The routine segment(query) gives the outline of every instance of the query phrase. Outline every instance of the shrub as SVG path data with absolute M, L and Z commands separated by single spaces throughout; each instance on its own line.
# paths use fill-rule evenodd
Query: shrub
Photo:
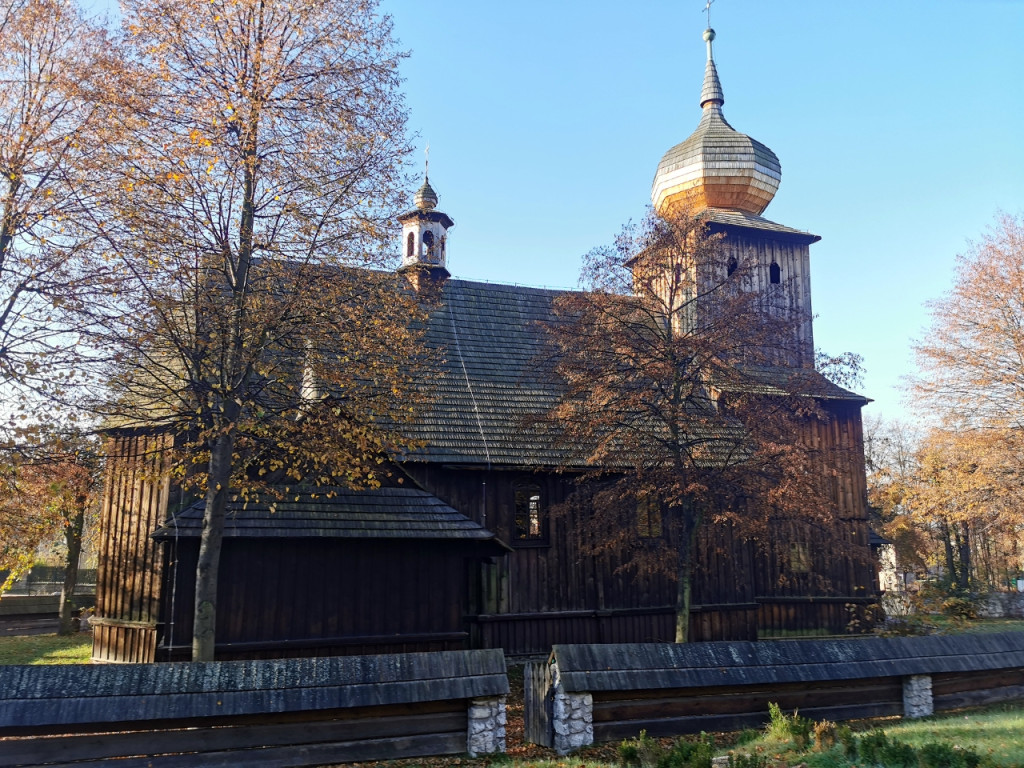
M 736 739 L 736 745 L 741 746 L 752 743 L 758 739 L 760 735 L 758 731 L 751 729 L 745 729 L 739 733 Z
M 976 607 L 973 601 L 967 597 L 951 596 L 942 601 L 941 605 L 941 609 L 944 614 L 958 620 L 976 619 L 977 615 Z
M 657 761 L 656 768 L 711 768 L 714 751 L 714 738 L 703 732 L 697 742 L 679 739 L 667 753 L 663 754 L 661 758 Z
M 920 768 L 979 768 L 993 764 L 990 758 L 980 756 L 974 750 L 957 747 L 942 743 L 927 743 L 918 750 L 918 756 Z
M 882 762 L 882 756 L 889 744 L 889 740 L 886 734 L 881 730 L 874 730 L 866 734 L 856 741 L 857 756 L 867 764 L 878 764 Z
M 836 745 L 837 727 L 835 722 L 827 721 L 814 722 L 813 727 L 815 749 L 820 752 L 827 751 Z
M 743 753 L 729 755 L 729 768 L 769 768 L 774 763 L 765 755 L 753 753 L 748 754 Z
M 811 720 L 799 716 L 795 709 L 791 717 L 782 712 L 779 706 L 775 703 L 769 702 L 769 713 L 770 721 L 766 729 L 766 734 L 771 738 L 781 741 L 792 740 L 798 749 L 805 749 L 809 742 L 813 724 Z
M 621 742 L 618 748 L 620 760 L 623 766 L 635 766 L 641 768 L 652 768 L 659 764 L 660 759 L 664 756 L 665 751 L 661 746 L 658 741 L 648 736 L 646 730 L 641 730 L 639 736 L 635 739 L 628 739 Z
M 839 742 L 843 746 L 843 751 L 846 757 L 851 760 L 856 759 L 858 751 L 857 739 L 849 726 L 844 725 L 837 728 L 836 736 Z

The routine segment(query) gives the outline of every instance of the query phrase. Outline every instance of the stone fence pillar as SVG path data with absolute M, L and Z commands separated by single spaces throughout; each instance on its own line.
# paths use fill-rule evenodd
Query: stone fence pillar
M 506 727 L 507 720 L 505 696 L 470 699 L 468 714 L 467 751 L 470 757 L 494 753 L 504 753 L 506 749 Z
M 932 692 L 932 680 L 930 675 L 912 675 L 903 678 L 903 715 L 907 718 L 918 718 L 930 716 L 934 711 L 934 704 Z
M 554 734 L 553 747 L 559 755 L 564 755 L 578 748 L 592 744 L 594 740 L 593 719 L 593 698 L 590 692 L 566 692 L 561 683 L 557 664 L 552 664 L 553 697 L 552 702 L 552 727 Z

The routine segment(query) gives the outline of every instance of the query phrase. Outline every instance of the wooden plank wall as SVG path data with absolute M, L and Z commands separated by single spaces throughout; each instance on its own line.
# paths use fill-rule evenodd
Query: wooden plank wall
M 150 537 L 166 515 L 169 493 L 169 480 L 162 475 L 163 450 L 170 445 L 168 437 L 141 432 L 119 432 L 108 437 L 106 447 L 108 459 L 98 538 L 100 545 L 96 593 L 96 615 L 92 618 L 93 634 L 93 660 L 99 662 L 152 662 L 154 658 L 162 567 L 157 545 Z
M 79 765 L 118 759 L 117 766 L 176 766 L 180 768 L 242 765 L 297 766 L 466 752 L 469 702 L 475 698 L 502 696 L 509 692 L 505 664 L 500 652 L 472 651 L 454 653 L 195 664 L 74 666 L 66 667 L 7 667 L 0 669 L 0 766 Z
M 287 540 L 225 538 L 223 545 L 218 597 L 216 658 L 225 659 L 401 653 L 465 649 L 469 635 L 463 616 L 468 568 L 463 547 L 436 542 L 304 538 Z M 191 650 L 195 569 L 199 540 L 184 537 L 166 544 L 167 576 L 162 603 L 164 607 L 157 660 L 187 660 Z
M 826 528 L 795 520 L 785 521 L 776 526 L 776 538 L 772 546 L 762 547 L 757 558 L 754 579 L 757 585 L 758 636 L 764 638 L 795 636 L 838 635 L 867 631 L 872 625 L 869 608 L 878 602 L 877 574 L 870 550 L 863 451 L 863 435 L 859 404 L 836 401 L 824 404 L 829 420 L 806 420 L 804 438 L 819 455 L 819 475 L 829 480 L 834 523 Z M 789 548 L 790 543 L 800 544 L 810 558 L 810 570 L 804 573 L 794 569 Z
M 674 638 L 675 585 L 671 574 L 637 574 L 624 567 L 626 556 L 582 554 L 576 533 L 587 525 L 566 515 L 551 516 L 546 541 L 519 543 L 514 540 L 514 489 L 519 482 L 539 485 L 547 510 L 564 501 L 574 488 L 573 478 L 558 474 L 409 465 L 405 468 L 419 484 L 514 546 L 511 554 L 480 564 L 467 609 L 472 647 L 502 647 L 509 656 L 545 653 L 553 644 L 589 642 L 671 642 Z M 772 529 L 779 534 L 773 542 L 755 544 L 741 539 L 725 526 L 708 526 L 700 534 L 694 578 L 691 636 L 696 641 L 755 639 L 760 636 L 848 634 L 853 618 L 860 618 L 859 631 L 868 628 L 862 607 L 878 601 L 868 541 L 859 412 L 855 406 L 838 405 L 832 421 L 811 425 L 809 438 L 821 448 L 823 477 L 837 469 L 841 479 L 835 483 L 834 497 L 839 518 L 829 532 L 794 523 Z M 793 574 L 788 562 L 790 541 L 805 542 L 814 562 L 811 574 Z

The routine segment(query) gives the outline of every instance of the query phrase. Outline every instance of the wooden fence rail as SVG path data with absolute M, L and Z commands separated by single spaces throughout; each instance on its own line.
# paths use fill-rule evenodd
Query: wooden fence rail
M 253 764 L 263 766 L 302 766 L 361 760 L 473 752 L 469 723 L 491 705 L 491 724 L 502 729 L 493 745 L 503 744 L 504 698 L 509 686 L 501 650 L 230 662 L 32 667 L 20 666 L 0 667 L 0 766 L 87 766 L 118 758 L 118 767 L 153 766 L 159 768 Z
M 653 736 L 756 727 L 765 722 L 769 701 L 813 719 L 841 720 L 902 714 L 914 716 L 961 707 L 1024 698 L 1024 633 L 940 637 L 697 643 L 689 644 L 556 645 L 548 662 L 525 670 L 531 682 L 524 708 L 528 738 L 564 753 L 583 745 L 636 736 L 642 728 Z

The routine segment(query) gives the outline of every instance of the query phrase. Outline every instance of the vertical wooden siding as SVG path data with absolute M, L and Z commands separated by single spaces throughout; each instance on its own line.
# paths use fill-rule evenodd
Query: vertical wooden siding
M 462 609 L 466 602 L 467 567 L 464 548 L 433 541 L 389 541 L 338 539 L 257 539 L 225 538 L 222 551 L 221 578 L 218 586 L 217 659 L 396 653 L 465 649 L 469 642 Z M 165 661 L 187 658 L 191 645 L 192 608 L 198 539 L 189 538 L 168 544 L 166 569 L 168 574 L 158 658 Z
M 96 615 L 94 619 L 93 660 L 104 662 L 151 662 L 154 658 L 162 568 L 157 546 L 150 536 L 166 515 L 170 481 L 162 475 L 162 451 L 169 446 L 168 438 L 140 432 L 122 432 L 109 437 L 107 443 L 108 461 L 100 523 Z
M 584 555 L 579 549 L 573 527 L 587 524 L 562 515 L 550 520 L 547 542 L 515 546 L 513 488 L 523 481 L 541 486 L 547 508 L 564 500 L 573 488 L 573 478 L 556 474 L 411 465 L 407 469 L 422 486 L 514 545 L 511 554 L 480 565 L 469 608 L 473 647 L 500 647 L 512 655 L 545 653 L 555 643 L 672 641 L 674 634 L 673 610 L 676 589 L 671 575 L 636 574 L 623 567 L 622 555 Z M 820 476 L 831 479 L 833 523 L 825 530 L 796 520 L 772 527 L 773 540 L 755 543 L 741 538 L 726 526 L 708 526 L 700 533 L 694 579 L 691 636 L 696 640 L 736 640 L 785 635 L 833 635 L 868 627 L 866 608 L 878 599 L 869 547 L 859 403 L 829 403 L 829 419 L 807 422 L 805 438 L 818 450 Z M 812 561 L 809 573 L 794 572 L 789 559 L 789 543 L 804 542 Z

